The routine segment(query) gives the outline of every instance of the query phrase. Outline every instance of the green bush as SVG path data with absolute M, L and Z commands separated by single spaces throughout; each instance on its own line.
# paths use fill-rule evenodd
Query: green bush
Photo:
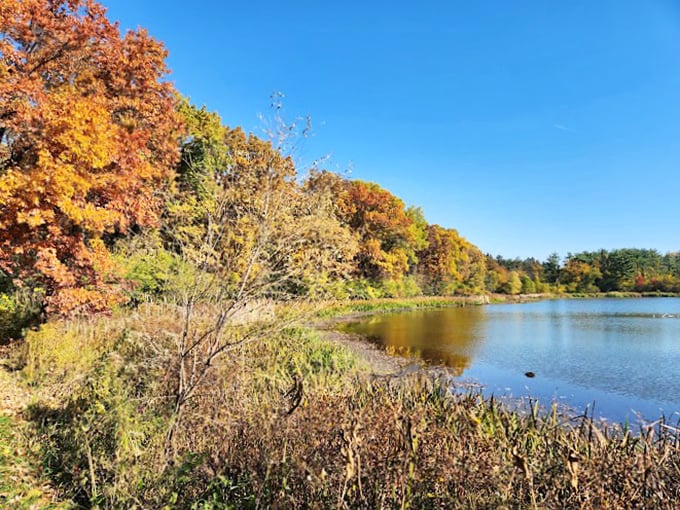
M 346 283 L 347 295 L 348 299 L 359 300 L 377 299 L 383 297 L 383 292 L 379 285 L 377 285 L 366 279 L 358 279 L 354 280 L 351 280 Z
M 23 338 L 26 330 L 31 327 L 39 324 L 41 313 L 41 305 L 38 293 L 26 290 L 16 290 L 6 293 L 0 291 L 0 345 L 7 343 L 13 339 L 18 339 Z
M 124 269 L 124 276 L 132 284 L 129 293 L 131 300 L 136 303 L 159 297 L 166 293 L 172 281 L 178 273 L 181 262 L 179 257 L 161 248 L 148 248 L 143 250 L 135 251 L 129 255 L 125 254 L 118 255 L 118 259 Z
M 522 275 L 520 279 L 522 287 L 521 288 L 521 294 L 533 294 L 537 292 L 537 288 L 536 283 L 532 280 L 526 275 Z
M 413 297 L 422 295 L 422 290 L 418 285 L 414 277 L 409 276 L 398 280 L 386 280 L 381 283 L 382 297 L 400 298 Z
M 90 370 L 80 374 L 80 383 L 72 383 L 70 394 L 56 407 L 42 403 L 30 406 L 27 415 L 36 425 L 39 437 L 44 471 L 61 490 L 64 495 L 83 507 L 122 508 L 153 490 L 155 500 L 166 482 L 159 480 L 162 465 L 160 461 L 169 415 L 167 399 L 159 398 L 164 392 L 159 388 L 162 370 L 151 363 L 150 345 L 124 332 L 107 352 L 100 353 L 97 360 L 89 362 Z

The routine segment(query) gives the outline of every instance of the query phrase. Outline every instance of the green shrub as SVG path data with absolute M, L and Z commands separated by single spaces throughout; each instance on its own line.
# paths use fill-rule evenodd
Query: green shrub
M 381 283 L 382 297 L 401 298 L 413 297 L 422 295 L 422 290 L 418 285 L 414 277 L 408 276 L 398 280 L 386 280 Z
M 158 247 L 152 247 L 134 251 L 128 254 L 124 252 L 117 255 L 118 261 L 124 269 L 124 276 L 131 284 L 128 291 L 131 300 L 135 303 L 143 302 L 151 298 L 158 298 L 167 292 L 172 281 L 178 273 L 181 262 L 178 256 Z
M 41 306 L 38 292 L 34 292 L 26 290 L 16 290 L 8 293 L 0 292 L 0 345 L 7 343 L 13 339 L 15 340 L 23 337 L 27 329 L 39 324 L 41 315 Z
M 358 279 L 354 280 L 351 280 L 346 283 L 347 297 L 354 300 L 362 300 L 377 299 L 383 297 L 383 292 L 379 285 L 377 285 L 366 279 Z
M 520 279 L 522 284 L 521 291 L 522 294 L 532 294 L 536 293 L 537 289 L 536 287 L 536 283 L 532 280 L 526 275 L 522 275 Z
M 135 292 L 156 296 L 161 295 L 166 289 L 168 282 L 176 271 L 178 261 L 178 257 L 165 250 L 160 249 L 150 252 L 142 252 L 134 254 L 129 260 L 130 267 L 125 277 L 136 283 Z
M 70 393 L 57 405 L 35 404 L 29 407 L 28 417 L 36 424 L 41 446 L 44 471 L 67 497 L 84 507 L 127 508 L 133 501 L 149 497 L 148 492 L 152 492 L 151 500 L 159 497 L 158 490 L 165 485 L 159 477 L 163 467 L 161 462 L 165 433 L 168 429 L 169 401 L 161 397 L 166 393 L 161 388 L 163 367 L 152 364 L 152 346 L 136 336 L 124 332 L 105 350 L 76 368 L 68 361 L 61 359 L 54 362 L 72 371 L 81 370 L 79 382 L 72 380 Z M 62 349 L 67 342 L 75 343 L 75 334 L 66 329 L 68 339 L 59 343 Z

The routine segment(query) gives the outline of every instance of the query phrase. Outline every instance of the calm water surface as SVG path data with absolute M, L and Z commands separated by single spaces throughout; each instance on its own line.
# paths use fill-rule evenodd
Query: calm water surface
M 639 417 L 654 419 L 663 413 L 680 419 L 680 298 L 648 298 L 640 299 L 552 300 L 521 304 L 503 304 L 380 315 L 347 324 L 345 328 L 381 344 L 391 353 L 421 357 L 429 362 L 448 365 L 462 378 L 476 380 L 486 387 L 485 392 L 513 397 L 533 396 L 548 404 L 555 400 L 579 410 L 594 406 L 595 414 L 616 421 L 636 421 Z M 537 374 L 533 379 L 524 376 L 528 370 Z

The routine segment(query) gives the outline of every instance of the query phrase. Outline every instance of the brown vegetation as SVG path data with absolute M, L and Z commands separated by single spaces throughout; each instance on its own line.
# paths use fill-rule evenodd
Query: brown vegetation
M 106 321 L 64 323 L 28 336 L 25 379 L 39 388 L 29 412 L 40 441 L 44 468 L 62 497 L 86 507 L 122 508 L 289 508 L 671 508 L 680 495 L 680 443 L 677 429 L 661 421 L 637 432 L 595 425 L 587 416 L 569 417 L 553 409 L 543 413 L 532 402 L 518 411 L 469 391 L 454 392 L 448 379 L 424 371 L 401 376 L 374 376 L 346 351 L 305 329 L 290 328 L 242 345 L 221 360 L 207 376 L 207 383 L 187 402 L 181 423 L 173 437 L 173 456 L 168 457 L 166 432 L 173 422 L 172 390 L 178 367 L 171 361 L 173 340 L 182 328 L 171 308 L 145 305 L 137 315 L 115 316 Z M 92 358 L 65 357 L 68 342 L 86 342 Z M 61 359 L 49 348 L 60 338 L 62 343 L 55 348 Z

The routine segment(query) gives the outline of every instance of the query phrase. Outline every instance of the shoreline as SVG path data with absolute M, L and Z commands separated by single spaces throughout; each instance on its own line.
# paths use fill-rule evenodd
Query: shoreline
M 478 392 L 485 401 L 496 400 L 504 403 L 508 410 L 525 415 L 535 411 L 526 408 L 528 403 L 530 407 L 538 404 L 540 414 L 546 416 L 553 412 L 553 404 L 558 415 L 564 419 L 566 424 L 587 418 L 600 425 L 621 431 L 623 424 L 617 421 L 602 417 L 587 416 L 587 408 L 585 413 L 565 403 L 543 402 L 536 398 L 525 396 L 490 396 L 484 393 L 485 384 L 477 379 L 459 377 L 447 366 L 430 364 L 419 358 L 408 358 L 390 354 L 360 334 L 344 332 L 332 329 L 322 329 L 315 327 L 314 329 L 324 340 L 342 345 L 368 367 L 368 378 L 391 378 L 398 379 L 418 374 L 445 381 L 452 392 L 463 394 L 470 391 Z M 334 321 L 335 324 L 342 321 Z
M 370 371 L 370 376 L 398 376 L 408 367 L 412 365 L 421 365 L 425 367 L 424 363 L 418 363 L 417 361 L 391 355 L 361 335 L 343 332 L 331 329 L 322 329 L 314 327 L 314 329 L 325 340 L 342 345 L 358 358 L 363 363 L 365 363 Z
M 287 333 L 276 333 L 243 353 L 225 360 L 215 390 L 196 402 L 202 406 L 188 410 L 184 451 L 223 463 L 211 472 L 212 465 L 197 464 L 179 482 L 191 490 L 177 508 L 188 508 L 199 497 L 216 495 L 234 507 L 246 506 L 262 494 L 274 494 L 276 499 L 262 500 L 262 506 L 334 507 L 348 482 L 348 471 L 367 488 L 378 487 L 374 493 L 347 492 L 347 507 L 400 506 L 405 500 L 399 492 L 413 486 L 413 494 L 428 494 L 427 499 L 414 499 L 411 507 L 459 508 L 463 498 L 477 508 L 500 507 L 517 502 L 529 508 L 527 472 L 543 507 L 583 507 L 589 501 L 611 501 L 623 493 L 611 508 L 625 507 L 622 502 L 661 508 L 651 496 L 640 493 L 640 478 L 628 475 L 641 465 L 654 467 L 643 483 L 665 488 L 659 497 L 672 501 L 677 488 L 673 460 L 678 450 L 677 435 L 662 423 L 639 433 L 551 407 L 540 409 L 531 401 L 514 402 L 485 397 L 478 386 L 457 380 L 448 369 L 396 356 L 358 334 L 333 330 L 343 321 L 393 310 L 403 302 L 324 319 L 308 315 Z M 49 351 L 38 349 L 28 368 L 34 374 L 26 380 L 13 371 L 12 358 L 0 359 L 0 396 L 14 389 L 27 390 L 26 396 L 57 419 L 47 422 L 42 414 L 22 414 L 27 402 L 22 394 L 11 397 L 18 413 L 0 424 L 0 441 L 14 452 L 36 445 L 26 463 L 16 454 L 0 459 L 0 472 L 23 475 L 9 487 L 12 502 L 42 487 L 41 498 L 56 505 L 78 495 L 84 486 L 77 479 L 60 477 L 76 470 L 87 473 L 88 465 L 109 466 L 111 479 L 117 480 L 133 462 L 150 464 L 162 451 L 172 416 L 157 389 L 134 393 L 152 378 L 135 371 L 118 378 L 122 366 L 149 367 L 148 350 L 123 350 L 109 342 L 105 355 L 82 361 L 80 353 L 91 334 L 76 323 L 56 331 L 77 359 L 66 358 L 54 367 Z M 139 313 L 116 329 L 104 317 L 96 330 L 103 342 L 112 339 L 111 333 L 125 329 L 153 342 L 159 325 L 176 323 L 168 309 L 154 308 L 158 315 Z M 149 481 L 148 507 L 163 507 L 174 471 L 161 469 Z M 136 434 L 147 442 L 130 457 L 122 443 L 110 444 L 120 434 Z M 52 473 L 43 473 L 39 468 L 50 453 L 66 460 Z M 444 302 L 419 299 L 414 310 L 442 308 Z M 562 491 L 576 475 L 580 491 L 567 496 Z M 195 423 L 206 424 L 195 444 Z M 6 434 L 9 430 L 26 431 L 26 437 Z M 79 375 L 77 385 L 59 386 Z M 211 485 L 230 476 L 228 486 Z M 461 300 L 447 300 L 450 307 L 462 306 Z M 167 364 L 151 366 L 162 374 Z M 578 474 L 564 459 L 580 466 Z M 110 482 L 100 475 L 99 488 Z
M 321 321 L 338 320 L 347 320 L 384 313 L 394 313 L 419 310 L 465 306 L 477 306 L 491 304 L 511 304 L 526 303 L 547 300 L 574 299 L 638 299 L 661 298 L 680 298 L 680 293 L 642 292 L 614 291 L 594 293 L 557 293 L 505 294 L 494 293 L 466 296 L 420 296 L 400 298 L 381 298 L 366 300 L 352 300 L 330 301 L 322 304 L 316 318 Z
M 339 330 L 341 324 L 368 317 L 388 314 L 443 309 L 442 302 L 435 300 L 427 307 L 427 299 L 418 298 L 418 306 L 356 311 L 331 317 L 310 325 L 323 339 L 342 345 L 359 358 L 368 367 L 369 375 L 375 377 L 400 377 L 415 373 L 449 379 L 449 384 L 457 391 L 473 389 L 480 391 L 486 401 L 489 397 L 486 391 L 488 384 L 478 379 L 457 374 L 448 366 L 441 364 L 430 363 L 415 356 L 406 357 L 390 352 L 361 334 Z M 448 308 L 489 304 L 515 304 L 554 299 L 638 299 L 656 297 L 680 297 L 675 295 L 671 296 L 646 295 L 628 293 L 586 295 L 580 296 L 547 294 L 486 296 L 485 302 L 480 296 L 449 298 Z M 498 397 L 517 411 L 528 402 L 539 405 L 544 412 L 548 412 L 556 403 L 561 414 L 570 420 L 579 419 L 586 415 L 591 407 L 588 403 L 584 409 L 565 402 L 544 401 L 532 396 L 522 396 Z M 600 424 L 620 429 L 629 421 L 602 415 L 589 417 Z M 653 425 L 659 420 L 659 416 L 638 417 L 637 426 L 646 427 Z M 363 304 L 369 305 L 371 301 Z
M 390 354 L 361 335 L 337 330 L 337 325 L 366 317 L 391 313 L 400 313 L 469 306 L 479 306 L 491 304 L 517 304 L 535 302 L 545 300 L 570 299 L 603 299 L 607 298 L 624 299 L 661 298 L 680 298 L 680 294 L 658 293 L 620 292 L 585 294 L 566 294 L 544 293 L 511 295 L 503 294 L 492 294 L 469 296 L 420 296 L 412 298 L 385 298 L 370 300 L 347 301 L 332 303 L 322 308 L 317 317 L 309 326 L 328 340 L 345 346 L 370 366 L 375 375 L 397 375 L 408 365 L 420 365 L 422 369 L 451 372 L 448 367 L 436 365 L 428 365 L 425 361 L 414 358 L 406 358 Z

